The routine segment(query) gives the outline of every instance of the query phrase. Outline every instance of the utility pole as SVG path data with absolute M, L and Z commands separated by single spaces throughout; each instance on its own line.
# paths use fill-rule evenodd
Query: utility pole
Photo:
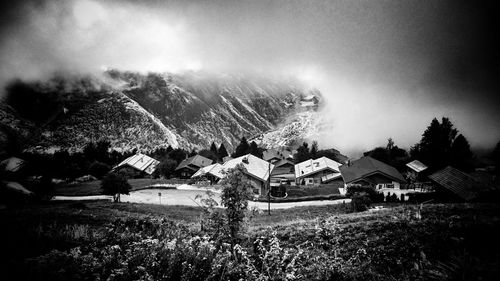
M 271 170 L 270 168 L 271 164 L 272 163 L 268 162 L 268 214 L 270 217 L 271 213 L 270 209 L 271 197 Z

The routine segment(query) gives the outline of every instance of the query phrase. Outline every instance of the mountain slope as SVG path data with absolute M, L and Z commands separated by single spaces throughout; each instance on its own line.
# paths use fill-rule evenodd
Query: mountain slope
M 33 142 L 25 146 L 32 150 L 54 151 L 60 149 L 80 150 L 87 142 L 103 139 L 108 139 L 116 150 L 129 150 L 135 148 L 142 150 L 149 150 L 162 146 L 181 147 L 187 149 L 208 147 L 212 141 L 225 144 L 228 149 L 232 150 L 242 136 L 253 136 L 287 127 L 286 120 L 295 120 L 287 131 L 293 131 L 303 120 L 309 127 L 313 116 L 314 108 L 304 108 L 301 104 L 303 98 L 313 95 L 321 101 L 320 92 L 309 90 L 296 81 L 274 79 L 256 76 L 216 75 L 205 73 L 164 74 L 152 73 L 145 75 L 136 73 L 111 70 L 106 72 L 106 78 L 98 81 L 86 82 L 69 82 L 64 78 L 27 85 L 30 90 L 38 95 L 49 96 L 50 104 L 42 108 L 51 109 L 54 113 L 44 113 L 39 116 L 52 116 L 50 121 L 32 120 L 40 125 Z M 15 108 L 22 112 L 24 103 Z M 284 135 L 292 141 L 294 134 Z M 300 134 L 294 137 L 304 137 Z

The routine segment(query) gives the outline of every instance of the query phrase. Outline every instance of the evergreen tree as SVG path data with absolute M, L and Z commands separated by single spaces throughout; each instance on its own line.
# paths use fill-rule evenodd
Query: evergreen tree
M 263 150 L 259 148 L 255 142 L 253 140 L 250 145 L 249 152 L 251 154 L 257 157 L 262 158 L 263 156 Z
M 211 151 L 215 154 L 217 154 L 217 147 L 215 143 L 213 141 L 210 148 L 210 152 Z
M 310 151 L 308 145 L 309 144 L 305 142 L 302 144 L 303 145 L 298 147 L 297 152 L 294 156 L 294 161 L 295 163 L 299 163 L 305 161 L 309 159 L 311 159 Z
M 470 149 L 470 146 L 466 138 L 460 133 L 455 139 L 451 147 L 450 154 L 450 165 L 458 169 L 466 172 L 470 172 L 474 170 L 473 161 L 473 154 Z
M 221 160 L 219 161 L 223 161 L 223 158 L 229 155 L 223 143 L 222 142 L 218 150 L 218 158 Z
M 410 152 L 412 157 L 421 161 L 432 169 L 436 170 L 444 167 L 450 163 L 451 147 L 458 132 L 448 118 L 443 117 L 441 123 L 435 118 L 432 121 L 423 134 L 420 142 L 413 147 Z
M 232 156 L 234 158 L 242 156 L 249 153 L 250 147 L 245 137 L 242 137 L 242 138 L 239 145 L 236 147 L 235 151 Z
M 317 141 L 313 141 L 311 146 L 310 153 L 311 158 L 315 159 L 317 158 L 318 150 L 318 143 Z
M 491 156 L 495 164 L 495 171 L 497 175 L 500 175 L 500 140 L 496 145 L 494 149 L 491 154 Z

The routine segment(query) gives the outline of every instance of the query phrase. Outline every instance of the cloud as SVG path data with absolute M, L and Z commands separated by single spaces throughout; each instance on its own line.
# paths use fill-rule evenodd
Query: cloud
M 383 144 L 391 136 L 398 145 L 408 147 L 418 141 L 422 132 L 433 117 L 450 116 L 474 145 L 491 145 L 500 139 L 500 110 L 494 94 L 500 89 L 495 81 L 499 50 L 489 43 L 499 29 L 494 27 L 492 8 L 485 4 L 475 6 L 458 1 L 421 2 L 417 1 L 394 2 L 390 1 L 227 1 L 118 1 L 70 0 L 36 1 L 32 0 L 4 6 L 0 29 L 0 88 L 12 78 L 43 79 L 55 72 L 99 74 L 106 67 L 137 71 L 182 71 L 187 69 L 220 72 L 258 72 L 276 75 L 293 75 L 320 89 L 329 101 L 322 117 L 331 127 L 320 140 L 320 146 L 362 150 Z M 476 13 L 468 13 L 472 8 Z

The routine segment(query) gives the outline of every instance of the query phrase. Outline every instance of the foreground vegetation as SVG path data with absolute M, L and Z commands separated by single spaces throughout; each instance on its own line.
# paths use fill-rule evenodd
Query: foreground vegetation
M 420 213 L 417 205 L 402 205 L 375 212 L 349 213 L 345 205 L 297 208 L 272 212 L 272 216 L 255 212 L 247 222 L 242 241 L 231 248 L 229 241 L 217 238 L 208 228 L 202 229 L 204 220 L 202 208 L 88 201 L 84 202 L 58 202 L 0 210 L 2 226 L 1 249 L 3 272 L 21 280 L 239 280 L 360 280 L 493 280 L 500 272 L 499 206 L 486 204 L 425 205 Z

